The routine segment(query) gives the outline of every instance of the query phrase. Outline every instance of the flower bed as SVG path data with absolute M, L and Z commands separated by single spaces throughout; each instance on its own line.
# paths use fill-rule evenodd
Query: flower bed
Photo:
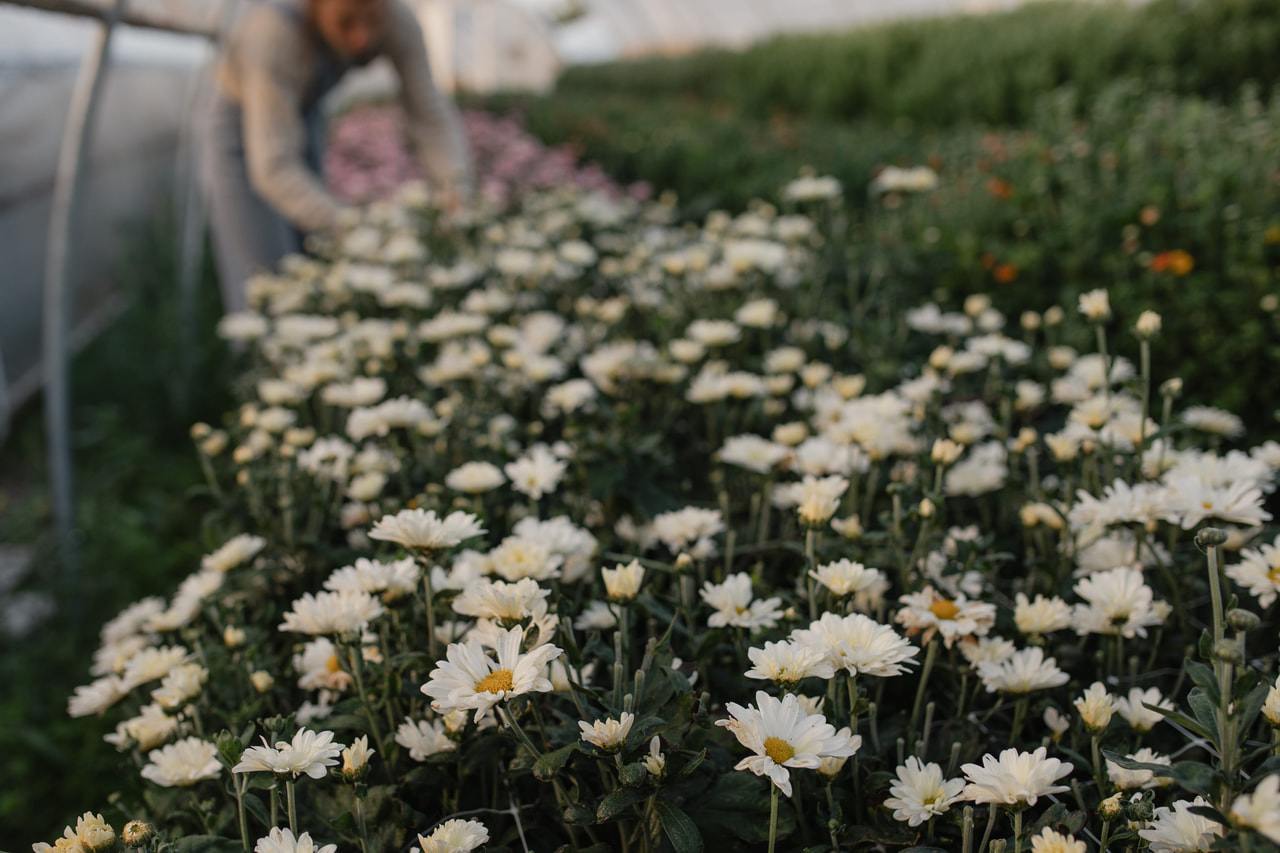
M 1159 315 L 1114 316 L 1105 289 L 1010 320 L 984 295 L 955 306 L 904 305 L 868 271 L 833 289 L 831 270 L 859 268 L 836 181 L 807 176 L 744 214 L 680 226 L 673 206 L 564 186 L 521 193 L 505 212 L 438 213 L 415 186 L 370 209 L 365 223 L 251 286 L 252 312 L 225 317 L 221 333 L 249 345 L 239 407 L 223 424 L 192 429 L 209 488 L 220 501 L 208 554 L 171 598 L 141 600 L 107 624 L 89 683 L 69 701 L 73 716 L 109 715 L 112 742 L 150 783 L 143 799 L 115 804 L 122 823 L 86 815 L 60 847 L 206 850 L 498 850 L 902 849 L 1083 851 L 1089 849 L 1205 850 L 1215 841 L 1258 850 L 1280 839 L 1272 725 L 1280 722 L 1273 647 L 1276 551 L 1264 502 L 1280 465 L 1280 445 L 1248 446 L 1234 414 L 1179 402 L 1180 384 L 1149 357 Z M 1088 330 L 1095 352 L 1061 343 L 1071 327 Z

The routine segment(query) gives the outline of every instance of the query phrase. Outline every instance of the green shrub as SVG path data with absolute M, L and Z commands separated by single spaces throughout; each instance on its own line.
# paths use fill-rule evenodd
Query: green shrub
M 935 126 L 971 121 L 1012 125 L 1029 119 L 1040 93 L 1069 83 L 1087 99 L 1121 76 L 1166 81 L 1176 92 L 1227 97 L 1250 79 L 1270 87 L 1280 75 L 1280 4 L 1273 0 L 1158 0 L 1145 6 L 1067 2 L 1035 3 L 1001 14 L 907 20 L 834 34 L 781 36 L 740 52 L 711 50 L 676 58 L 647 59 L 568 69 L 559 82 L 558 94 L 682 95 L 727 104 L 760 118 L 779 111 L 821 118 L 905 118 Z

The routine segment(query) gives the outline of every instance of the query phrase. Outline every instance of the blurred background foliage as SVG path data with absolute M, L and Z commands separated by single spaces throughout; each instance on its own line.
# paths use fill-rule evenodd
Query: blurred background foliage
M 196 486 L 204 481 L 187 431 L 194 420 L 219 418 L 230 406 L 231 365 L 224 345 L 212 332 L 222 310 L 212 269 L 207 269 L 199 291 L 197 334 L 189 339 L 179 323 L 171 222 L 141 226 L 121 238 L 129 242 L 128 260 L 114 273 L 126 307 L 105 332 L 73 359 L 73 445 L 80 533 L 78 570 L 73 577 L 58 569 L 46 472 L 42 413 L 35 403 L 22 414 L 0 456 L 0 542 L 31 548 L 33 566 L 22 588 L 51 595 L 57 611 L 31 634 L 20 639 L 0 633 L 0 775 L 0 850 L 25 851 L 33 839 L 54 837 L 86 807 L 105 808 L 107 793 L 137 782 L 118 773 L 118 755 L 101 741 L 110 728 L 105 722 L 69 719 L 65 702 L 76 685 L 84 681 L 101 624 L 129 603 L 148 595 L 167 594 L 209 548 L 200 538 L 202 518 L 208 506 Z
M 1119 323 L 1129 324 L 1147 307 L 1164 314 L 1164 332 L 1153 346 L 1158 379 L 1181 375 L 1193 400 L 1229 408 L 1245 417 L 1255 442 L 1278 431 L 1264 394 L 1279 356 L 1280 279 L 1280 100 L 1272 95 L 1280 70 L 1280 3 L 1275 0 L 1155 0 L 1150 4 L 1043 3 L 996 15 L 908 21 L 839 34 L 779 38 L 740 53 L 717 51 L 569 70 L 550 97 L 485 99 L 490 109 L 523 114 L 532 130 L 549 144 L 570 143 L 620 181 L 644 180 L 679 194 L 684 215 L 697 219 L 716 208 L 740 211 L 754 198 L 770 198 L 805 167 L 843 181 L 857 250 L 905 306 L 936 298 L 955 308 L 965 293 L 992 292 L 1009 312 L 1073 306 L 1080 291 L 1108 286 Z M 221 309 L 211 269 L 204 272 L 195 338 L 179 331 L 171 228 L 163 222 L 133 234 L 134 252 L 116 276 L 129 302 L 120 319 L 74 361 L 75 442 L 82 570 L 73 583 L 55 573 L 40 412 L 29 408 L 0 454 L 0 541 L 34 547 L 35 567 L 25 588 L 51 593 L 59 610 L 35 635 L 19 642 L 0 636 L 0 769 L 0 849 L 21 850 L 34 838 L 52 837 L 79 812 L 121 787 L 114 753 L 100 742 L 106 728 L 66 718 L 66 697 L 85 677 L 99 626 L 130 601 L 169 590 L 207 549 L 201 538 L 201 475 L 186 431 L 195 420 L 217 421 L 230 405 L 230 357 L 211 331 Z M 922 165 L 938 171 L 939 189 L 919 195 L 868 191 L 883 167 Z M 867 286 L 832 270 L 832 287 Z

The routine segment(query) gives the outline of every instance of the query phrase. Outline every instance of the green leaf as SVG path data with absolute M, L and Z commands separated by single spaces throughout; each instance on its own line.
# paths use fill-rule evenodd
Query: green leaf
M 680 769 L 680 776 L 687 776 L 693 773 L 707 758 L 707 753 L 705 749 L 694 756 Z
M 1185 662 L 1187 673 L 1194 683 L 1202 689 L 1214 705 L 1219 705 L 1221 698 L 1221 694 L 1218 682 L 1217 676 L 1212 668 L 1206 664 L 1188 659 Z
M 354 817 L 350 811 L 346 811 L 337 817 L 330 820 L 330 826 L 336 831 L 340 833 L 345 833 L 351 831 L 355 826 L 355 821 Z
M 1184 727 L 1200 737 L 1211 738 L 1211 732 L 1205 728 L 1196 720 L 1186 715 L 1171 709 L 1143 702 L 1143 708 L 1159 713 L 1167 719 Z
M 1256 686 L 1245 696 L 1238 706 L 1238 712 L 1240 716 L 1239 731 L 1248 733 L 1265 703 L 1270 690 L 1270 685 L 1264 683 Z
M 199 836 L 189 836 L 177 841 L 174 846 L 177 853 L 244 853 L 240 841 L 217 836 L 201 835 Z
M 593 825 L 596 821 L 596 814 L 589 808 L 579 803 L 571 803 L 564 811 L 563 815 L 565 822 L 571 825 Z
M 659 800 L 654 802 L 654 808 L 666 834 L 676 853 L 700 853 L 704 848 L 703 839 L 697 828 L 685 812 L 676 806 L 665 801 Z
M 633 805 L 647 798 L 649 791 L 637 788 L 622 788 L 607 795 L 603 798 L 597 808 L 596 816 L 599 823 L 604 823 L 614 818 Z
M 1180 785 L 1191 792 L 1210 797 L 1213 784 L 1219 774 L 1210 766 L 1198 762 L 1184 761 L 1177 762 L 1173 765 L 1171 774 Z
M 575 741 L 559 749 L 544 754 L 534 762 L 532 770 L 534 776 L 541 781 L 549 781 L 562 769 L 569 759 L 579 749 L 579 743 Z
M 1220 733 L 1217 720 L 1218 706 L 1214 703 L 1200 689 L 1196 688 L 1189 692 L 1187 700 L 1188 704 L 1203 727 L 1206 731 L 1208 736 L 1215 746 L 1220 745 Z
M 272 826 L 267 808 L 258 796 L 250 792 L 246 792 L 244 796 L 244 803 L 247 811 L 261 823 L 264 828 L 268 828 Z

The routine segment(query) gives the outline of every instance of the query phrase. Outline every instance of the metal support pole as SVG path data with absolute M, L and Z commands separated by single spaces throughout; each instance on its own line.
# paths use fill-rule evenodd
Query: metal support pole
M 68 581 L 74 578 L 77 564 L 75 533 L 73 474 L 70 443 L 70 403 L 67 341 L 69 320 L 73 313 L 74 293 L 68 293 L 68 265 L 72 220 L 85 158 L 85 149 L 99 98 L 114 26 L 124 10 L 126 0 L 116 0 L 111 13 L 103 19 L 95 40 L 80 67 L 72 96 L 58 161 L 48 236 L 45 275 L 42 355 L 46 370 L 44 395 L 47 451 L 55 519 L 59 540 L 61 562 Z

